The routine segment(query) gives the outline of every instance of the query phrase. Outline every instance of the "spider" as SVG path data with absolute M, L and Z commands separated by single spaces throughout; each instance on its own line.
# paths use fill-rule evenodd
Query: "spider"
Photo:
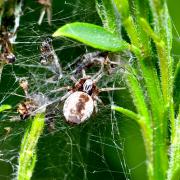
M 86 75 L 86 73 L 84 69 L 81 70 L 82 76 L 83 77 L 78 80 L 73 76 L 71 76 L 71 80 L 75 83 L 72 87 L 66 86 L 68 87 L 62 87 L 56 90 L 53 90 L 49 92 L 52 93 L 60 91 L 68 90 L 68 92 L 64 95 L 63 96 L 52 101 L 47 100 L 46 98 L 39 94 L 29 95 L 27 94 L 28 85 L 26 81 L 22 81 L 20 85 L 23 88 L 26 95 L 26 99 L 25 103 L 19 105 L 18 111 L 23 119 L 27 117 L 32 114 L 36 113 L 38 109 L 45 108 L 50 105 L 64 101 L 63 110 L 63 114 L 65 118 L 66 122 L 70 123 L 71 124 L 80 124 L 84 122 L 89 119 L 93 112 L 98 112 L 97 103 L 102 103 L 101 99 L 98 96 L 100 92 L 107 91 L 120 90 L 125 88 L 98 88 L 96 84 L 104 75 L 103 68 L 102 66 L 100 69 L 95 75 L 91 76 Z
M 125 88 L 103 88 L 99 89 L 96 84 L 102 78 L 103 74 L 102 71 L 100 74 L 99 72 L 93 76 L 87 76 L 84 70 L 82 71 L 83 77 L 78 80 L 76 80 L 72 75 L 72 79 L 75 84 L 71 87 L 63 87 L 57 90 L 52 91 L 54 92 L 61 91 L 67 89 L 68 91 L 64 96 L 60 98 L 60 102 L 65 100 L 63 108 L 63 114 L 65 118 L 66 122 L 70 123 L 71 124 L 78 124 L 82 123 L 88 119 L 89 119 L 93 112 L 98 112 L 97 103 L 98 102 L 102 103 L 101 99 L 98 96 L 100 92 L 107 91 L 120 90 Z

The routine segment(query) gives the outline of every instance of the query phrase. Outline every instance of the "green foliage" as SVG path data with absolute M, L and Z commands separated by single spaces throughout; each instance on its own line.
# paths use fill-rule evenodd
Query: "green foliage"
M 70 4 L 68 11 L 73 13 L 67 18 L 67 13 L 64 18 L 62 13 L 49 29 L 45 25 L 37 28 L 33 20 L 33 24 L 28 26 L 29 29 L 33 29 L 34 34 L 30 35 L 27 31 L 27 26 L 28 15 L 23 19 L 25 26 L 21 30 L 17 42 L 27 41 L 27 46 L 19 46 L 20 51 L 16 52 L 19 61 L 12 66 L 7 66 L 3 63 L 0 64 L 1 93 L 3 105 L 0 106 L 0 112 L 2 116 L 1 147 L 0 151 L 7 150 L 11 145 L 8 140 L 10 136 L 12 140 L 12 130 L 14 133 L 14 146 L 19 148 L 15 134 L 22 134 L 14 131 L 19 128 L 21 132 L 27 122 L 30 124 L 25 131 L 21 145 L 19 156 L 17 178 L 19 180 L 30 180 L 33 174 L 35 173 L 34 177 L 38 179 L 64 178 L 69 179 L 92 179 L 96 178 L 111 179 L 121 179 L 121 175 L 129 179 L 128 174 L 133 179 L 133 171 L 138 169 L 139 166 L 135 165 L 131 172 L 127 168 L 128 161 L 126 162 L 122 161 L 121 152 L 132 159 L 133 162 L 138 156 L 134 151 L 134 142 L 130 141 L 133 153 L 129 155 L 121 146 L 122 131 L 119 133 L 120 128 L 126 132 L 128 137 L 135 135 L 131 133 L 132 127 L 124 128 L 128 122 L 123 119 L 129 118 L 132 124 L 138 125 L 144 142 L 144 146 L 146 153 L 146 172 L 149 180 L 176 180 L 180 179 L 180 63 L 173 60 L 171 51 L 172 47 L 172 31 L 171 20 L 168 10 L 166 0 L 108 0 L 82 1 L 86 2 L 83 9 L 80 0 L 71 0 L 63 4 L 62 1 L 57 1 L 57 5 L 61 4 L 63 8 Z M 64 19 L 68 19 L 70 17 L 74 19 L 80 17 L 83 22 L 76 22 L 64 25 L 58 29 L 53 35 L 55 37 L 67 37 L 99 50 L 106 51 L 110 51 L 109 56 L 113 60 L 114 55 L 121 58 L 125 73 L 123 77 L 128 88 L 129 93 L 132 98 L 133 108 L 126 101 L 127 96 L 117 91 L 113 97 L 118 106 L 112 104 L 111 109 L 117 112 L 116 117 L 108 112 L 106 108 L 102 108 L 100 113 L 96 114 L 95 121 L 87 122 L 79 126 L 70 126 L 60 121 L 62 114 L 55 114 L 58 120 L 56 125 L 61 127 L 59 131 L 48 132 L 45 137 L 41 139 L 44 142 L 39 144 L 39 139 L 43 132 L 45 118 L 45 114 L 37 114 L 33 120 L 17 123 L 10 120 L 9 117 L 16 116 L 16 112 L 7 112 L 9 123 L 4 118 L 5 111 L 13 108 L 8 104 L 15 105 L 18 100 L 14 100 L 11 96 L 17 96 L 22 99 L 24 95 L 20 89 L 17 80 L 21 77 L 28 77 L 28 79 L 34 79 L 34 84 L 30 81 L 30 92 L 36 90 L 57 100 L 60 94 L 53 95 L 49 93 L 53 88 L 68 84 L 69 71 L 63 72 L 66 79 L 60 79 L 57 84 L 49 84 L 45 79 L 50 77 L 52 72 L 47 72 L 48 68 L 40 67 L 39 60 L 39 53 L 37 46 L 37 41 L 39 44 L 39 36 L 48 34 L 52 32 L 56 26 L 56 22 L 64 23 Z M 6 2 L 8 6 L 4 6 L 6 1 L 0 1 L 0 24 L 3 23 L 20 22 L 16 19 L 14 22 L 14 15 L 19 16 L 21 14 L 16 5 L 18 1 L 11 0 Z M 60 58 L 63 65 L 75 58 L 72 53 L 78 49 L 77 55 L 79 55 L 79 45 L 77 48 L 68 45 L 69 42 L 65 42 Z M 87 22 L 84 14 L 93 13 L 90 4 L 96 9 L 100 19 L 92 17 Z M 99 23 L 101 19 L 103 27 L 86 22 Z M 76 16 L 75 8 L 78 9 L 79 16 Z M 125 167 L 122 174 L 121 169 L 124 163 Z M 31 17 L 31 8 L 27 8 Z M 133 59 L 133 63 L 129 63 L 129 58 Z M 137 162 L 144 162 L 144 157 Z M 40 145 L 37 155 L 37 145 Z M 14 50 L 18 50 L 18 42 L 17 45 Z M 63 51 L 68 51 L 64 56 Z M 55 5 L 53 3 L 53 14 Z M 83 11 L 79 11 L 80 6 Z M 59 14 L 59 10 L 54 17 Z M 2 17 L 7 15 L 7 19 Z M 41 85 L 45 83 L 45 88 Z M 105 119 L 112 120 L 106 122 Z M 7 148 L 4 144 L 9 144 Z M 89 9 L 90 13 L 85 11 Z M 47 174 L 52 177 L 46 177 Z M 34 172 L 35 165 L 37 168 Z M 24 72 L 21 74 L 22 68 Z M 122 78 L 118 81 L 122 82 Z M 47 154 L 43 153 L 47 150 Z
M 173 107 L 179 107 L 179 65 L 177 65 L 175 75 L 173 71 L 173 58 L 171 57 L 172 39 L 172 29 L 166 2 L 165 0 L 160 1 L 154 0 L 144 1 L 145 8 L 144 10 L 139 0 L 135 0 L 130 3 L 134 4 L 134 10 L 128 0 L 113 0 L 108 2 L 105 0 L 100 1 L 96 1 L 98 12 L 102 20 L 103 26 L 108 30 L 122 37 L 120 27 L 116 25 L 117 14 L 120 14 L 119 24 L 123 26 L 131 42 L 131 46 L 129 46 L 122 40 L 118 40 L 118 38 L 114 41 L 114 35 L 103 29 L 95 25 L 82 23 L 73 23 L 59 28 L 54 34 L 54 36 L 63 36 L 71 38 L 84 43 L 95 48 L 114 52 L 126 50 L 132 50 L 132 51 L 136 57 L 137 64 L 137 68 L 127 65 L 128 72 L 126 76 L 126 81 L 130 92 L 137 110 L 137 114 L 121 107 L 112 106 L 113 109 L 124 114 L 137 122 L 140 126 L 146 151 L 147 161 L 147 168 L 148 178 L 151 180 L 165 180 L 163 179 L 173 180 L 178 178 L 180 174 L 179 159 L 180 155 L 179 136 L 179 115 L 175 121 L 176 112 Z M 168 144 L 169 139 L 167 134 L 169 126 L 171 127 L 170 139 L 170 150 Z M 154 60 L 157 55 L 160 72 L 159 71 Z M 148 15 L 150 11 L 153 15 L 151 20 Z M 174 81 L 175 87 L 173 91 L 173 77 L 175 77 Z M 151 38 L 154 41 L 155 49 L 151 42 Z M 138 78 L 139 76 L 143 78 L 143 83 Z M 117 12 L 112 13 L 113 9 L 119 11 Z M 170 151 L 170 159 L 168 154 L 169 150 Z M 133 51 L 130 47 L 134 47 Z
M 53 35 L 54 37 L 61 36 L 65 36 L 79 41 L 95 48 L 108 51 L 117 52 L 125 50 L 129 48 L 128 43 L 127 43 L 119 38 L 119 37 L 115 35 L 103 28 L 99 26 L 87 23 L 81 23 L 77 22 L 75 23 L 67 24 L 57 30 Z

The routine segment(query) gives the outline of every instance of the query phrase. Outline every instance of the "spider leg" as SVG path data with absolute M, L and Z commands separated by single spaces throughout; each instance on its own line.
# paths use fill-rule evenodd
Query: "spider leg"
M 102 77 L 104 74 L 102 71 L 99 71 L 99 72 L 92 77 L 92 78 L 95 83 L 99 81 Z
M 43 109 L 45 109 L 49 106 L 54 105 L 52 104 L 58 103 L 64 100 L 70 96 L 73 92 L 74 91 L 70 91 L 68 92 L 63 96 L 59 98 L 55 99 L 55 100 L 43 105 L 33 112 L 34 113 L 38 112 Z
M 41 25 L 43 19 L 46 12 L 46 7 L 43 7 L 38 21 L 38 25 Z
M 69 97 L 73 92 L 74 91 L 70 91 L 68 92 L 63 96 L 60 98 L 60 101 L 62 101 Z
M 47 14 L 48 24 L 51 25 L 52 14 L 52 10 L 50 5 L 49 7 L 46 8 Z
M 83 78 L 87 77 L 86 73 L 84 69 L 82 69 L 82 76 Z
M 102 100 L 96 95 L 93 97 L 94 103 L 94 109 L 96 114 L 98 112 L 98 108 L 97 104 L 98 102 L 102 104 L 103 104 Z
M 91 78 L 94 79 L 94 82 L 98 82 L 102 77 L 104 75 L 103 71 L 104 73 L 104 61 L 100 61 L 101 63 L 101 67 L 99 71 Z
M 38 23 L 40 26 L 42 22 L 44 17 L 45 13 L 47 13 L 48 24 L 51 25 L 51 16 L 52 18 L 51 11 L 51 0 L 47 0 L 44 2 L 40 0 L 37 2 L 45 7 L 42 8 L 42 9 L 38 22 Z
M 121 88 L 117 88 L 111 87 L 113 88 L 109 87 L 111 88 L 103 88 L 99 89 L 100 92 L 104 92 L 107 91 L 105 92 L 117 90 L 122 90 L 127 89 L 123 87 Z
M 96 114 L 98 111 L 97 101 L 95 99 L 94 102 L 94 110 Z
M 74 69 L 73 73 L 78 74 L 81 72 L 83 71 L 81 70 L 88 68 L 88 67 L 93 65 L 96 64 L 101 64 L 101 67 L 103 63 L 104 65 L 105 58 L 100 56 L 100 52 L 98 51 L 99 52 L 89 53 L 88 53 L 84 55 L 80 58 L 77 59 L 82 61 L 80 62 L 82 63 L 79 63 L 75 70 Z M 101 71 L 103 68 L 102 66 Z M 77 60 L 76 61 L 77 63 Z
M 121 63 L 120 62 L 110 61 L 110 64 L 115 65 L 121 65 Z
M 103 62 L 103 65 L 105 60 L 104 57 L 95 57 L 91 59 L 90 58 L 89 63 L 98 63 L 102 64 Z
M 107 57 L 103 57 L 99 56 L 100 57 L 96 57 L 91 59 L 91 63 L 92 63 L 96 64 L 94 63 L 102 65 L 101 66 L 100 71 L 99 69 L 99 73 L 104 72 L 105 68 L 107 69 L 109 74 L 111 74 L 112 71 L 111 66 L 111 62 L 109 58 L 108 59 L 108 55 Z
M 64 86 L 66 87 L 62 87 L 55 90 L 51 90 L 50 93 L 61 92 L 59 91 L 69 90 L 70 88 L 70 86 Z
M 79 82 L 78 81 L 73 75 L 69 78 L 75 83 Z
M 103 104 L 102 100 L 96 95 L 92 98 L 95 100 L 95 101 L 101 103 L 99 104 Z

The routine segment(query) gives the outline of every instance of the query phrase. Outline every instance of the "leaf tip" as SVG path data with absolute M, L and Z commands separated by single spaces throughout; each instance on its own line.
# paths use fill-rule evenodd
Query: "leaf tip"
M 59 31 L 58 30 L 56 31 L 52 34 L 52 37 L 57 37 L 61 35 Z
M 0 112 L 4 112 L 3 111 L 11 109 L 13 107 L 10 105 L 1 105 L 0 108 Z
M 111 105 L 111 109 L 113 110 L 117 110 L 118 108 L 119 107 L 115 105 Z

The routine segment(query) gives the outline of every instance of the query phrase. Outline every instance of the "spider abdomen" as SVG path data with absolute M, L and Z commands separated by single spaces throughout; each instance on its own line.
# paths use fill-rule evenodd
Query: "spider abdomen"
M 63 111 L 63 113 L 67 122 L 75 124 L 79 124 L 83 122 L 89 118 L 93 112 L 94 107 L 94 103 L 92 98 L 86 93 L 79 91 L 75 91 L 77 92 L 72 93 L 66 100 L 64 104 Z

